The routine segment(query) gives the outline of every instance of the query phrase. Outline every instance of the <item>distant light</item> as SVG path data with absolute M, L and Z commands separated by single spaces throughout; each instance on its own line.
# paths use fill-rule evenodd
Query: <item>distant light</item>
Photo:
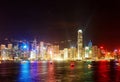
M 29 47 L 25 44 L 23 44 L 22 47 L 23 49 L 27 49 Z
M 44 50 L 47 48 L 43 47 Z
M 71 46 L 71 48 L 76 48 L 73 46 Z
M 80 30 L 77 31 L 81 33 L 82 33 L 82 32 L 81 28 Z
M 87 46 L 86 45 L 85 50 L 88 50 L 90 48 Z
M 22 47 L 25 49 L 28 47 L 25 45 Z
M 89 54 L 92 54 L 92 51 L 90 49 Z
M 115 49 L 114 52 L 117 52 L 119 50 Z
M 103 49 L 103 46 L 101 46 L 100 49 Z
M 109 52 L 106 54 L 110 55 L 112 53 Z
M 54 59 L 54 60 L 61 61 L 63 61 L 63 58 L 59 57 L 55 58 Z
M 52 51 L 50 51 L 50 54 L 52 54 Z

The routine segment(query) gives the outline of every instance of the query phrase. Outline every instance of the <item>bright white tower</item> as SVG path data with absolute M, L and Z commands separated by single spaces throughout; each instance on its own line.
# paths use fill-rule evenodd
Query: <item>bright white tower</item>
M 78 31 L 78 39 L 77 43 L 78 53 L 77 58 L 78 60 L 82 60 L 82 56 L 83 46 L 83 34 L 81 33 L 83 33 L 81 29 L 79 30 Z

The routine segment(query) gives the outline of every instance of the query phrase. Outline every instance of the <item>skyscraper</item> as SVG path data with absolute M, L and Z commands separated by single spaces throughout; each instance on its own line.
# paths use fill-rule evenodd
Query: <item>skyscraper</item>
M 77 58 L 78 60 L 82 60 L 82 56 L 83 46 L 83 41 L 82 30 L 80 30 L 82 29 L 78 30 L 78 37 L 77 41 L 78 39 L 77 44 L 78 51 Z

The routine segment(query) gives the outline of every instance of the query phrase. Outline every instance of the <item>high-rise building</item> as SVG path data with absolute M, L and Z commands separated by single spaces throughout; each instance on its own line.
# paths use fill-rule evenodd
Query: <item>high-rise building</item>
M 68 56 L 70 60 L 74 60 L 76 57 L 76 48 L 74 47 L 70 48 L 69 47 Z
M 7 45 L 1 44 L 1 56 L 2 60 L 7 60 L 8 58 L 8 52 L 6 46 Z
M 97 59 L 96 58 L 98 55 L 98 48 L 95 44 L 95 46 L 92 46 L 92 55 L 93 59 Z
M 68 48 L 64 48 L 63 52 L 64 50 L 64 60 L 67 60 L 68 58 Z
M 85 48 L 85 58 L 89 58 L 89 47 L 87 45 Z
M 12 49 L 12 44 L 8 44 L 8 49 Z
M 45 43 L 41 41 L 40 44 L 40 55 L 42 59 L 44 56 L 45 49 L 44 44 Z
M 3 44 L 1 44 L 1 50 L 5 49 L 7 47 Z
M 77 58 L 78 60 L 82 60 L 82 56 L 83 46 L 83 36 L 81 28 L 79 31 L 78 29 L 78 37 L 77 41 L 78 39 L 77 44 L 78 51 Z

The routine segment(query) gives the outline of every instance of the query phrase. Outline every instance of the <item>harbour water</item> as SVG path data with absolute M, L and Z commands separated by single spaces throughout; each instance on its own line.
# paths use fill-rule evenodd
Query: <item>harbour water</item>
M 118 65 L 116 61 L 107 62 L 109 61 L 105 61 L 89 62 L 91 61 L 85 62 L 77 61 L 73 62 L 67 61 L 62 62 L 58 61 L 52 61 L 54 62 L 46 61 L 31 61 L 33 62 L 25 61 L 27 62 L 17 63 L 13 62 L 9 63 L 1 63 L 0 66 L 0 82 L 120 82 L 120 68 L 119 63 Z

